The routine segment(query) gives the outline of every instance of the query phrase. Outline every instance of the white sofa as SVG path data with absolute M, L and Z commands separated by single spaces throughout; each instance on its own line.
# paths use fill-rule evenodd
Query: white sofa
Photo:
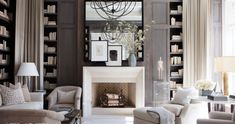
M 6 106 L 2 105 L 4 106 L 0 106 L 0 109 L 31 109 L 42 110 L 43 108 L 43 93 L 35 92 L 31 92 L 30 94 L 31 98 L 31 102 L 27 102 L 20 104 L 10 105 Z

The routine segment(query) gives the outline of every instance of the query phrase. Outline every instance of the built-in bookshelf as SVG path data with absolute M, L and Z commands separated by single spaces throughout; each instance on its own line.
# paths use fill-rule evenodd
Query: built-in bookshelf
M 8 85 L 9 82 L 14 82 L 14 58 L 15 40 L 15 12 L 16 4 L 15 0 L 0 0 L 0 84 Z
M 90 41 L 89 42 L 90 38 L 90 30 L 88 26 L 86 27 L 85 28 L 85 33 L 84 37 L 85 35 L 84 40 L 85 38 L 84 43 L 84 59 L 87 63 L 89 60 L 89 53 L 90 49 L 89 51 L 90 45 L 89 47 L 90 43 L 89 45 Z
M 170 81 L 171 93 L 171 98 L 172 96 L 173 98 L 176 87 L 181 87 L 183 84 L 183 67 L 184 69 L 183 60 L 183 32 L 182 25 L 183 19 L 182 21 L 183 15 L 183 4 L 182 0 L 170 0 L 169 5 L 169 34 L 168 53 L 169 53 L 168 56 L 169 61 L 168 80 Z
M 58 1 L 56 0 L 44 0 L 44 86 L 45 90 L 50 90 L 54 89 L 57 85 L 57 42 L 58 27 L 57 16 L 58 13 L 57 9 Z

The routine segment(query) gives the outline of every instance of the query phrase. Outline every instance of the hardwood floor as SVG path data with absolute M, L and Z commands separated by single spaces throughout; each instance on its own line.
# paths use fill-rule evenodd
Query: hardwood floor
M 93 116 L 91 117 L 93 118 L 87 119 L 82 118 L 82 124 L 133 124 L 133 116 L 123 116 L 119 115 L 121 116 L 101 115 L 97 115 Z

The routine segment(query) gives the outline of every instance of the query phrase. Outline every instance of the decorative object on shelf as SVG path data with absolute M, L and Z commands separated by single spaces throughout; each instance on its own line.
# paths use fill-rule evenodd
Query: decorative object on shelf
M 27 81 L 27 86 L 28 84 L 29 90 L 33 91 L 32 90 L 31 87 L 31 83 L 32 83 L 30 79 L 32 75 L 33 76 L 39 76 L 39 73 L 38 72 L 35 64 L 31 62 L 25 62 L 21 64 L 19 69 L 17 73 L 17 77 L 18 76 L 26 77 Z M 37 90 L 36 87 L 34 87 L 33 90 Z M 37 84 L 34 85 L 36 86 Z
M 229 94 L 229 87 L 228 76 L 228 72 L 235 72 L 235 56 L 222 56 L 224 57 L 219 57 L 215 58 L 215 72 L 222 72 L 223 76 L 222 78 L 223 80 L 222 86 L 220 85 L 221 90 L 223 86 L 223 92 L 225 96 L 228 96 Z
M 135 67 L 137 65 L 137 61 L 135 53 L 129 53 L 128 61 L 128 65 L 132 67 Z
M 125 16 L 131 13 L 134 9 L 136 5 L 136 1 L 123 1 L 107 0 L 92 0 L 94 1 L 90 2 L 90 7 L 95 10 L 100 17 L 107 20 L 108 19 L 117 19 L 123 16 Z
M 195 88 L 199 90 L 199 94 L 202 96 L 207 96 L 211 94 L 214 88 L 216 83 L 209 80 L 198 80 L 197 82 L 196 80 L 195 87 Z
M 171 19 L 171 25 L 176 25 L 176 20 L 173 16 Z
M 158 59 L 157 66 L 157 71 L 158 69 L 157 73 L 158 71 L 157 80 L 159 81 L 163 81 L 163 70 L 164 70 L 163 66 L 163 62 L 161 56 L 159 61 Z
M 108 42 L 107 40 L 99 41 L 92 40 L 91 43 L 91 61 L 94 62 L 107 62 L 108 60 Z
M 145 41 L 145 36 L 150 27 L 150 25 L 146 25 L 144 30 L 138 29 L 138 26 L 134 24 L 129 23 L 124 21 L 120 21 L 122 22 L 119 22 L 119 27 L 125 31 L 123 32 L 125 32 L 121 38 L 117 40 L 119 44 L 123 45 L 128 51 L 129 53 L 129 58 L 127 59 L 132 59 L 133 57 L 133 60 L 129 60 L 131 64 L 132 61 L 134 66 L 135 65 L 137 64 L 134 64 L 134 60 L 136 60 L 136 55 L 138 51 L 138 49 L 142 49 L 143 43 L 144 39 Z M 154 21 L 151 22 L 154 23 Z
M 106 65 L 109 66 L 121 66 L 122 64 L 122 46 L 120 45 L 109 45 L 108 48 L 108 62 L 106 62 Z

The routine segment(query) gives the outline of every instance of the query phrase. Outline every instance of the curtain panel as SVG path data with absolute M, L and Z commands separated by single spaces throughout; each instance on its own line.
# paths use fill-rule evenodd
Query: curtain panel
M 19 67 L 22 62 L 34 62 L 36 65 L 40 76 L 35 78 L 34 79 L 33 81 L 35 89 L 42 90 L 43 88 L 43 33 L 44 35 L 43 26 L 43 0 L 17 0 L 16 11 L 16 26 L 15 47 L 15 75 L 17 72 Z
M 207 74 L 208 66 L 207 61 L 209 53 L 208 50 L 208 44 L 210 41 L 209 25 L 210 15 L 210 0 L 184 0 L 183 3 L 183 31 L 184 37 L 183 35 L 184 53 L 184 82 L 183 86 L 186 87 L 194 86 L 195 81 L 199 80 L 200 79 L 205 79 L 207 78 Z

